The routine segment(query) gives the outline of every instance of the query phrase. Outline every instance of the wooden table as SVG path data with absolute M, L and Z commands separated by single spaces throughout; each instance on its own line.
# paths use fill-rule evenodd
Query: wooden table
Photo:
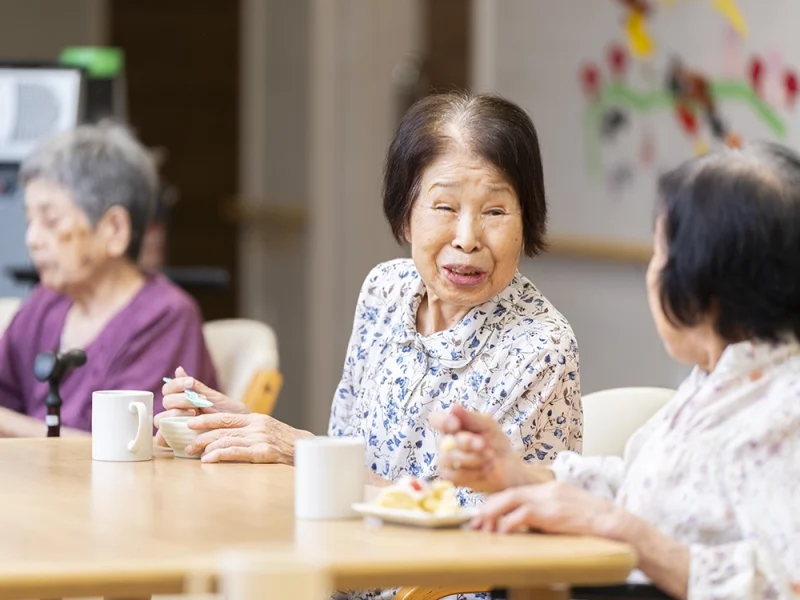
M 399 527 L 376 527 L 361 520 L 330 522 L 295 521 L 293 514 L 293 468 L 283 466 L 236 464 L 207 465 L 161 452 L 153 461 L 137 463 L 107 463 L 91 461 L 90 439 L 0 440 L 0 598 L 50 598 L 74 596 L 130 597 L 182 592 L 186 574 L 215 568 L 219 552 L 231 547 L 264 547 L 324 563 L 338 589 L 416 585 L 468 585 L 542 589 L 554 584 L 610 584 L 622 582 L 634 565 L 634 554 L 627 545 L 594 539 L 529 535 L 503 536 L 455 530 L 433 531 Z

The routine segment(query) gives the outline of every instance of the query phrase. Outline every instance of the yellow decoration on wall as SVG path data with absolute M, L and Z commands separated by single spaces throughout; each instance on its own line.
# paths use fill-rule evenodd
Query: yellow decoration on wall
M 694 150 L 695 156 L 702 156 L 708 153 L 710 148 L 708 142 L 701 138 L 697 138 L 694 142 Z
M 721 13 L 729 22 L 734 29 L 739 35 L 744 36 L 747 34 L 747 25 L 743 15 L 739 8 L 736 0 L 713 0 L 712 4 L 714 9 Z
M 648 58 L 653 54 L 654 48 L 654 43 L 647 30 L 645 15 L 638 11 L 632 11 L 626 20 L 625 25 L 626 35 L 631 52 L 637 58 Z
M 746 36 L 748 28 L 746 21 L 738 5 L 737 0 L 710 0 L 712 8 L 721 14 L 730 24 L 737 33 L 743 37 Z M 659 0 L 662 5 L 669 7 L 692 0 Z

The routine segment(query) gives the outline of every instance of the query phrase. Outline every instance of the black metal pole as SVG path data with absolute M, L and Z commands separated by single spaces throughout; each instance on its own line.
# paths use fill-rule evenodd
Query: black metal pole
M 72 370 L 83 366 L 86 362 L 86 356 L 84 351 L 75 349 L 64 353 L 41 353 L 37 355 L 34 364 L 34 374 L 37 380 L 48 383 L 48 394 L 45 401 L 47 410 L 45 422 L 47 427 L 47 437 L 60 437 L 62 400 L 59 391 L 60 384 L 65 375 Z
M 61 409 L 62 403 L 58 390 L 59 380 L 49 380 L 49 392 L 45 403 L 47 408 L 47 412 L 45 421 L 47 426 L 47 437 L 60 437 L 61 417 Z

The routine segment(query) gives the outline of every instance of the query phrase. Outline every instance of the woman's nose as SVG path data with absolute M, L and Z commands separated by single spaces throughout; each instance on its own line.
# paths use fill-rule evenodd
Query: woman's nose
M 27 225 L 25 240 L 28 250 L 31 251 L 41 248 L 43 244 L 41 228 L 32 222 Z
M 458 222 L 456 232 L 452 245 L 466 253 L 471 253 L 480 250 L 481 246 L 481 235 L 482 229 L 480 220 L 468 214 L 461 214 Z
M 25 240 L 27 246 L 29 250 L 34 248 L 38 246 L 38 237 L 35 225 L 29 224 L 26 230 Z

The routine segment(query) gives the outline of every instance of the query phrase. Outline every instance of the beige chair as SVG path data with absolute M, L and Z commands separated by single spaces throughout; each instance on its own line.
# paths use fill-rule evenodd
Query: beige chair
M 589 456 L 622 456 L 627 440 L 638 429 L 669 401 L 673 397 L 675 390 L 663 388 L 643 387 L 606 389 L 582 397 L 584 421 L 583 454 Z M 437 600 L 452 595 L 489 591 L 484 589 L 404 587 L 400 589 L 393 600 Z
M 270 327 L 259 321 L 244 319 L 228 319 L 208 322 L 204 324 L 204 334 L 209 351 L 218 373 L 221 390 L 230 397 L 240 399 L 254 412 L 268 414 L 272 412 L 282 386 L 282 377 L 279 370 L 279 359 L 276 335 Z
M 650 387 L 631 387 L 602 390 L 582 397 L 584 422 L 583 454 L 587 456 L 622 456 L 627 442 L 631 435 L 645 423 L 669 401 L 676 394 L 674 389 Z
M 5 298 L 0 298 L 0 337 L 8 326 L 18 310 L 22 302 L 21 298 L 14 298 L 9 297 Z

